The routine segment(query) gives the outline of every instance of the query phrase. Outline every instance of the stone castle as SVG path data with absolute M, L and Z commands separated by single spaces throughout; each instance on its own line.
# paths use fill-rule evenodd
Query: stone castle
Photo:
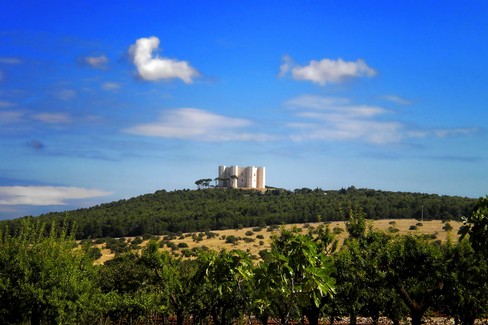
M 219 166 L 218 173 L 217 182 L 217 187 L 237 188 L 252 189 L 265 189 L 265 167 L 255 167 L 251 166 L 249 167 L 229 166 Z

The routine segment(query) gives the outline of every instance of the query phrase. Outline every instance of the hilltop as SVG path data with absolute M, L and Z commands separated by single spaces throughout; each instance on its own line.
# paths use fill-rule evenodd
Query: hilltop
M 475 204 L 475 199 L 456 196 L 442 196 L 433 194 L 394 192 L 350 187 L 346 189 L 334 190 L 310 189 L 304 188 L 291 191 L 280 189 L 269 189 L 265 192 L 233 189 L 219 189 L 181 190 L 169 191 L 161 190 L 154 193 L 82 209 L 42 215 L 34 218 L 43 221 L 49 225 L 54 221 L 58 223 L 66 222 L 75 223 L 77 228 L 76 235 L 78 239 L 90 238 L 142 236 L 146 234 L 161 235 L 171 233 L 229 229 L 260 226 L 316 222 L 321 221 L 341 221 L 346 220 L 350 206 L 358 207 L 364 212 L 367 219 L 392 219 L 457 220 L 471 212 Z M 11 230 L 15 229 L 23 218 L 0 222 L 1 227 L 8 225 Z

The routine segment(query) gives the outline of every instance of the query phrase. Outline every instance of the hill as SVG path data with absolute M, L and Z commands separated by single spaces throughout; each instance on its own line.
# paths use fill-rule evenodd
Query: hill
M 322 221 L 337 221 L 346 220 L 350 206 L 360 207 L 368 219 L 388 219 L 459 220 L 462 216 L 470 213 L 476 203 L 476 199 L 454 196 L 441 196 L 433 194 L 395 192 L 350 188 L 339 190 L 328 190 L 303 188 L 292 191 L 280 189 L 270 189 L 264 192 L 246 190 L 222 189 L 181 190 L 171 191 L 160 190 L 154 193 L 100 205 L 89 208 L 42 215 L 35 218 L 50 224 L 54 221 L 58 223 L 65 221 L 69 223 L 76 223 L 77 228 L 76 237 L 80 239 L 88 238 L 141 236 L 145 234 L 161 235 L 171 233 L 227 229 L 284 224 L 307 223 Z M 11 230 L 16 229 L 23 218 L 0 222 L 0 228 L 8 225 Z

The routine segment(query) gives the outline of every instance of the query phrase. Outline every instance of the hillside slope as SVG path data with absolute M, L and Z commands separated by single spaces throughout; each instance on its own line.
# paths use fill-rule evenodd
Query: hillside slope
M 361 208 L 368 219 L 403 219 L 414 218 L 459 220 L 462 216 L 470 213 L 476 201 L 475 199 L 452 196 L 442 196 L 430 194 L 390 192 L 350 187 L 349 189 L 333 190 L 309 189 L 305 188 L 292 191 L 277 189 L 271 189 L 263 193 L 258 191 L 223 189 L 160 191 L 125 200 L 104 204 L 89 208 L 57 213 L 50 213 L 35 218 L 50 224 L 54 221 L 59 223 L 66 221 L 77 225 L 76 238 L 81 239 L 85 238 L 139 236 L 145 234 L 159 234 L 208 230 L 230 229 L 245 227 L 324 221 L 339 221 L 345 219 L 350 206 Z M 22 218 L 3 222 L 1 226 L 9 225 L 9 229 L 15 229 Z

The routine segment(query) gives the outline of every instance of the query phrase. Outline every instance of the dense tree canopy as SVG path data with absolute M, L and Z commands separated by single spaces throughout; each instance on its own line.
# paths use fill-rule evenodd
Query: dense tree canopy
M 158 234 L 226 229 L 267 225 L 340 220 L 345 220 L 348 214 L 347 208 L 352 205 L 360 207 L 364 212 L 367 219 L 406 219 L 404 218 L 459 220 L 470 213 L 476 203 L 474 199 L 450 196 L 442 196 L 416 193 L 388 192 L 350 187 L 336 191 L 304 188 L 291 191 L 276 189 L 269 189 L 264 193 L 257 191 L 225 189 L 180 190 L 168 192 L 164 190 L 130 199 L 104 204 L 90 208 L 60 213 L 52 213 L 37 217 L 49 225 L 53 221 L 60 222 L 64 220 L 77 224 L 76 239 L 107 237 L 140 236 L 147 234 Z M 18 219 L 0 222 L 0 228 L 7 226 L 12 230 L 18 229 L 21 222 Z

